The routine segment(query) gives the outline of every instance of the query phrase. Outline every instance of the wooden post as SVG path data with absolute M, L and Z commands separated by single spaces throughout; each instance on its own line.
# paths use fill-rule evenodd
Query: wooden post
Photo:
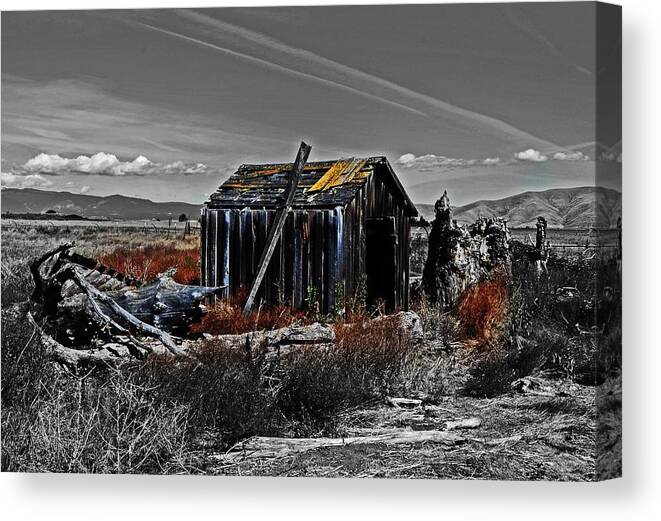
M 285 200 L 283 206 L 278 210 L 266 241 L 266 243 L 259 262 L 256 275 L 250 290 L 243 312 L 246 316 L 250 314 L 257 293 L 260 287 L 277 243 L 279 239 L 289 211 L 291 207 L 301 174 L 312 147 L 301 141 L 301 143 L 292 169 L 289 174 L 287 186 L 285 192 Z

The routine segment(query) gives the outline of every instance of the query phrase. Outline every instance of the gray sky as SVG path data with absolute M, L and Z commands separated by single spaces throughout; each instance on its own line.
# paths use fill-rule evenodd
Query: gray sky
M 432 202 L 446 187 L 457 204 L 530 190 L 595 184 L 595 157 L 602 159 L 600 183 L 619 189 L 621 145 L 617 120 L 595 146 L 595 78 L 610 78 L 608 70 L 595 71 L 594 3 L 587 3 L 250 8 L 177 10 L 23 12 L 2 13 L 2 186 L 29 186 L 102 195 L 117 193 L 154 199 L 200 202 L 241 162 L 292 161 L 301 138 L 313 145 L 311 160 L 362 155 L 386 155 L 415 202 Z

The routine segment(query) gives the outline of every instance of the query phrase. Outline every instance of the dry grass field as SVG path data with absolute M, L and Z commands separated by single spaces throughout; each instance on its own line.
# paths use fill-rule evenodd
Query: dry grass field
M 418 343 L 396 334 L 391 320 L 371 321 L 367 310 L 352 317 L 320 317 L 279 307 L 242 321 L 237 303 L 213 309 L 194 333 L 235 333 L 319 320 L 333 325 L 338 340 L 329 348 L 308 347 L 272 359 L 259 350 L 237 351 L 216 340 L 199 339 L 195 348 L 195 362 L 154 355 L 116 370 L 73 373 L 47 361 L 45 350 L 29 323 L 11 312 L 11 305 L 28 298 L 33 287 L 26 262 L 57 244 L 75 239 L 79 251 L 145 281 L 170 267 L 179 267 L 182 282 L 195 283 L 197 238 L 138 229 L 23 223 L 19 226 L 2 221 L 2 471 L 143 473 L 191 473 L 248 475 L 535 480 L 589 480 L 617 474 L 617 463 L 596 454 L 619 447 L 620 400 L 619 307 L 607 304 L 601 287 L 590 274 L 599 269 L 608 282 L 608 296 L 619 292 L 614 264 L 607 259 L 550 259 L 548 280 L 534 281 L 524 267 L 514 266 L 512 282 L 489 281 L 471 288 L 454 312 L 442 313 L 419 301 L 413 306 L 423 322 L 424 340 Z M 245 442 L 267 436 L 300 440 L 352 440 L 297 448 L 277 456 L 243 453 L 242 457 L 228 456 Z M 556 290 L 571 285 L 592 302 L 564 302 Z M 412 255 L 414 268 L 424 257 L 425 239 L 415 239 Z M 452 434 L 452 443 L 438 443 L 424 436 L 437 431 Z M 403 433 L 412 437 L 409 443 L 390 443 L 386 440 Z M 596 315 L 600 329 L 589 330 L 590 319 Z

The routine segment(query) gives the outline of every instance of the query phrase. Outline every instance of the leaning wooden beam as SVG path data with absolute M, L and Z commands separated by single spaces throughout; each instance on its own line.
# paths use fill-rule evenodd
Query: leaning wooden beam
M 112 311 L 142 332 L 147 335 L 158 339 L 171 353 L 181 356 L 187 355 L 186 352 L 177 346 L 172 336 L 155 327 L 140 320 L 124 309 L 109 296 L 101 292 L 88 282 L 85 279 L 75 268 L 71 268 L 71 279 L 87 294 L 88 298 L 97 300 L 108 306 Z
M 443 431 L 420 431 L 395 430 L 378 435 L 338 438 L 285 438 L 256 436 L 243 441 L 233 446 L 221 459 L 235 461 L 244 459 L 275 458 L 284 457 L 320 448 L 370 444 L 393 445 L 424 443 L 433 443 L 448 446 L 454 446 L 463 442 L 467 441 L 464 437 L 454 433 Z
M 288 182 L 285 192 L 285 200 L 282 208 L 277 211 L 272 228 L 269 231 L 265 247 L 262 253 L 255 278 L 252 285 L 243 311 L 246 316 L 250 314 L 257 293 L 260 287 L 267 268 L 279 239 L 289 211 L 291 207 L 301 174 L 312 147 L 301 141 L 301 143 L 293 168 L 289 175 Z

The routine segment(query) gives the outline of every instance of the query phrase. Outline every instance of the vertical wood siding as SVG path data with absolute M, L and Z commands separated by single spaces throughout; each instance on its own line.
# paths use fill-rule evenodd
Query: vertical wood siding
M 324 209 L 294 209 L 288 216 L 256 300 L 271 305 L 286 304 L 301 308 L 311 291 L 317 295 L 320 312 L 327 313 L 333 311 L 337 303 L 337 292 L 340 288 L 347 300 L 353 298 L 366 277 L 366 219 L 392 217 L 395 224 L 396 243 L 395 308 L 408 308 L 409 262 L 409 242 L 410 222 L 401 205 L 377 175 L 372 175 L 347 206 Z M 203 208 L 201 216 L 201 278 L 204 285 L 228 286 L 223 297 L 245 296 L 251 284 L 264 248 L 269 228 L 275 218 L 275 210 L 251 208 L 237 209 L 222 209 Z
M 257 296 L 257 301 L 273 305 L 281 303 L 301 307 L 309 293 L 316 294 L 320 310 L 324 313 L 332 311 L 336 301 L 336 291 L 340 284 L 346 295 L 345 276 L 345 256 L 350 258 L 344 247 L 345 228 L 344 209 L 339 208 L 320 210 L 296 210 L 289 215 Z M 244 296 L 253 280 L 266 240 L 269 226 L 273 223 L 275 211 L 256 209 L 207 209 L 202 213 L 202 259 L 201 266 L 203 283 L 210 285 L 227 285 L 226 297 Z

